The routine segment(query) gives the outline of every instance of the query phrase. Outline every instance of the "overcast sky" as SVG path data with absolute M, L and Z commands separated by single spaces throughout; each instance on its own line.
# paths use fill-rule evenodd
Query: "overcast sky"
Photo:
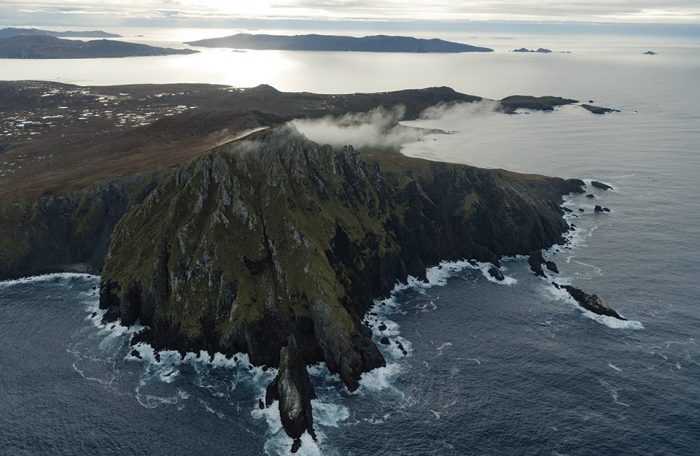
M 129 23 L 134 20 L 151 20 L 155 22 L 174 19 L 195 21 L 245 18 L 250 19 L 297 19 L 350 20 L 365 19 L 385 21 L 432 20 L 551 21 L 700 24 L 700 0 L 571 0 L 565 1 L 543 0 L 470 0 L 464 1 L 442 0 L 148 0 L 36 0 L 32 1 L 0 0 L 0 22 L 11 23 L 61 23 L 77 25 L 89 22 Z

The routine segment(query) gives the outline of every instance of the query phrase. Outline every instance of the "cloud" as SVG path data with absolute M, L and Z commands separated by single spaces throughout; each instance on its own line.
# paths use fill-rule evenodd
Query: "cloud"
M 399 124 L 405 113 L 405 108 L 400 104 L 391 109 L 376 108 L 366 113 L 352 114 L 347 114 L 339 118 L 327 117 L 320 119 L 302 119 L 291 121 L 292 126 L 314 142 L 339 147 L 350 145 L 359 149 L 365 148 L 396 149 L 407 143 L 417 141 L 425 134 L 424 130 L 405 127 Z
M 341 20 L 345 19 L 386 20 L 422 20 L 568 21 L 606 22 L 700 23 L 700 3 L 696 0 L 571 0 L 564 2 L 557 0 L 476 0 L 457 2 L 450 0 L 260 0 L 253 1 L 228 0 L 72 0 L 68 8 L 64 0 L 3 0 L 0 10 L 1 16 L 5 21 L 20 17 L 45 17 L 58 14 L 130 18 L 168 16 L 174 15 L 186 18 L 247 18 L 326 19 Z

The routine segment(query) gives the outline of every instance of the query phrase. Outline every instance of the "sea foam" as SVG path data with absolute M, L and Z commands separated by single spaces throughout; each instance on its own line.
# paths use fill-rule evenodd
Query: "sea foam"
M 23 284 L 49 282 L 57 282 L 65 280 L 75 279 L 89 281 L 99 281 L 99 276 L 81 273 L 53 273 L 35 276 L 31 276 L 10 280 L 0 281 L 0 288 L 6 288 Z

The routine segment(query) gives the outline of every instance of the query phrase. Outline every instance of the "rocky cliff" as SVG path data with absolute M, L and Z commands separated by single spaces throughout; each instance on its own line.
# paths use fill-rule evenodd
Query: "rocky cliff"
M 102 273 L 100 304 L 107 312 L 104 319 L 130 325 L 138 320 L 149 328 L 136 339 L 150 342 L 156 349 L 199 350 L 229 354 L 246 351 L 254 363 L 278 367 L 281 358 L 306 363 L 323 361 L 353 391 L 362 373 L 385 364 L 361 320 L 374 298 L 388 293 L 395 284 L 411 275 L 423 277 L 426 269 L 442 260 L 469 258 L 497 263 L 500 256 L 526 253 L 559 242 L 568 228 L 559 205 L 564 194 L 580 191 L 580 182 L 426 161 L 389 153 L 362 156 L 352 149 L 336 150 L 311 142 L 289 127 L 280 127 L 222 146 L 175 169 L 139 204 L 133 205 L 116 226 Z M 294 357 L 282 350 L 293 337 L 300 354 Z
M 112 233 L 117 223 L 131 206 L 142 201 L 154 187 L 163 170 L 155 170 L 127 177 L 114 179 L 91 185 L 79 191 L 33 198 L 8 197 L 0 200 L 0 280 L 59 271 L 69 271 L 99 273 L 106 255 Z

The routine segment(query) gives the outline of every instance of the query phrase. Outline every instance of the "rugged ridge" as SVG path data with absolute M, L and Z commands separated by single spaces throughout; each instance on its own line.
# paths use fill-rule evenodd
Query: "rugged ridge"
M 155 349 L 204 350 L 229 354 L 246 351 L 253 363 L 280 366 L 282 350 L 293 337 L 305 364 L 323 361 L 353 391 L 362 373 L 385 364 L 361 320 L 374 298 L 388 293 L 397 281 L 405 281 L 409 275 L 424 277 L 426 268 L 444 260 L 467 258 L 497 262 L 502 255 L 521 254 L 560 242 L 568 226 L 559 207 L 563 194 L 581 191 L 581 181 L 532 176 L 415 159 L 391 153 L 363 156 L 350 148 L 339 150 L 313 143 L 289 127 L 279 127 L 218 148 L 173 170 L 146 199 L 128 211 L 115 230 L 102 274 L 100 301 L 107 322 L 118 319 L 128 325 L 138 321 L 149 327 L 134 340 L 151 342 Z

